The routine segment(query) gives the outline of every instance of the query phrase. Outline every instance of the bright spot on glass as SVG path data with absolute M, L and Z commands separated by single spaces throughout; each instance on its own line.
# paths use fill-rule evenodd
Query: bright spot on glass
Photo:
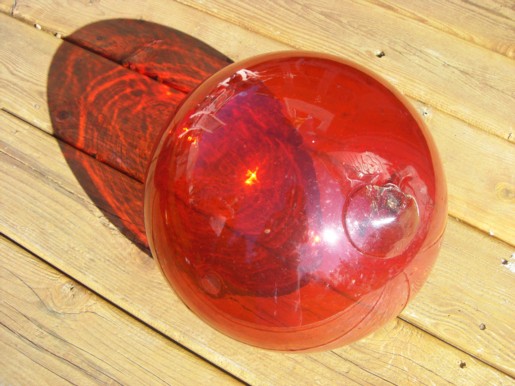
M 256 170 L 247 170 L 245 184 L 248 185 L 253 185 L 258 182 L 257 175 L 258 168 L 254 169 Z

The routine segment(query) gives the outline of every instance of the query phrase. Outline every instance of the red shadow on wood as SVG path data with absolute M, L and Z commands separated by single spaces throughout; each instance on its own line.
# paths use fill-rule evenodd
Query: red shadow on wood
M 133 241 L 146 249 L 147 245 L 143 219 L 143 186 L 147 165 L 156 141 L 171 119 L 178 105 L 189 92 L 210 75 L 229 64 L 231 60 L 199 40 L 176 30 L 150 22 L 125 19 L 114 19 L 91 24 L 67 37 L 55 55 L 49 72 L 47 93 L 51 119 L 55 136 L 67 144 L 61 147 L 66 159 L 85 191 L 111 222 Z
M 143 248 L 147 246 L 143 217 L 143 182 L 154 145 L 165 132 L 149 169 L 147 200 L 147 221 L 153 251 L 169 281 L 188 307 L 217 329 L 241 341 L 261 347 L 287 351 L 319 350 L 337 347 L 363 337 L 396 316 L 425 281 L 438 252 L 446 215 L 445 181 L 437 153 L 425 127 L 401 96 L 364 70 L 337 58 L 303 53 L 282 53 L 252 59 L 218 72 L 232 61 L 198 40 L 174 30 L 148 22 L 112 19 L 85 27 L 67 38 L 56 54 L 49 73 L 48 100 L 55 136 L 63 140 L 63 154 L 86 192 L 117 228 Z M 219 73 L 194 92 L 172 121 L 177 107 L 189 92 L 215 71 Z

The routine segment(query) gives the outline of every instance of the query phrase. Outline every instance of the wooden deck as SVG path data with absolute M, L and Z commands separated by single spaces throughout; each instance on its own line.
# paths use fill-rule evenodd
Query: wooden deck
M 0 358 L 0 384 L 223 384 L 240 383 L 286 385 L 347 384 L 403 384 L 515 385 L 515 26 L 515 4 L 507 0 L 437 0 L 275 1 L 189 0 L 169 1 L 73 0 L 0 0 Z M 449 195 L 449 220 L 439 260 L 423 290 L 398 318 L 366 339 L 340 349 L 314 354 L 285 354 L 266 351 L 240 344 L 211 329 L 196 317 L 174 295 L 148 252 L 129 240 L 106 217 L 80 183 L 63 154 L 79 151 L 56 138 L 47 99 L 48 77 L 51 61 L 66 37 L 92 22 L 116 18 L 142 19 L 180 30 L 199 38 L 235 60 L 270 51 L 295 48 L 327 52 L 348 58 L 381 74 L 406 95 L 426 121 L 440 150 L 447 176 Z

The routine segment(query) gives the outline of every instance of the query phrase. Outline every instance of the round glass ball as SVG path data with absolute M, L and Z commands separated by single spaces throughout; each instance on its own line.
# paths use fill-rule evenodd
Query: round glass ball
M 407 101 L 385 81 L 360 66 L 333 56 L 304 52 L 281 52 L 254 57 L 228 66 L 206 80 L 185 99 L 157 145 L 148 170 L 145 195 L 145 223 L 151 249 L 168 281 L 186 305 L 211 326 L 240 341 L 263 348 L 286 351 L 308 351 L 334 348 L 354 341 L 368 334 L 399 314 L 424 283 L 438 254 L 446 219 L 446 187 L 441 162 L 427 128 Z

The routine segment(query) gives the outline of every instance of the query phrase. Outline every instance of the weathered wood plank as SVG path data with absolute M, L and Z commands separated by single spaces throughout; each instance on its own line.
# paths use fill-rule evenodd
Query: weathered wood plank
M 463 349 L 472 355 L 481 358 L 515 376 L 515 329 L 513 325 L 515 318 L 515 303 L 512 295 L 514 287 L 515 259 L 513 249 L 487 235 L 451 219 L 448 224 L 441 253 L 433 271 L 425 285 L 415 299 L 402 313 L 402 318 L 425 330 L 437 335 L 447 342 Z
M 88 23 L 109 18 L 128 17 L 156 22 L 182 30 L 206 42 L 235 60 L 271 50 L 290 47 L 327 52 L 345 57 L 373 70 L 385 77 L 405 94 L 459 118 L 475 126 L 514 142 L 512 112 L 515 108 L 514 79 L 515 63 L 510 59 L 407 17 L 367 3 L 363 0 L 343 3 L 329 0 L 312 2 L 304 1 L 286 1 L 236 2 L 224 0 L 211 1 L 183 0 L 178 1 L 196 7 L 200 12 L 173 2 L 164 3 L 147 1 L 129 4 L 114 0 L 90 3 L 54 1 L 17 0 L 13 15 L 34 24 L 38 23 L 47 30 L 67 35 Z M 385 57 L 376 57 L 378 51 L 384 51 Z
M 12 10 L 14 5 L 13 1 L 7 0 L 0 0 L 0 12 L 13 16 Z
M 52 58 L 62 41 L 31 26 L 25 26 L 4 15 L 0 15 L 0 51 L 3 58 L 2 71 L 4 75 L 0 85 L 7 92 L 0 94 L 0 103 L 20 116 L 31 117 L 30 122 L 50 132 L 52 131 L 46 100 L 47 78 Z M 167 25 L 190 34 L 211 45 L 220 47 L 226 55 L 235 60 L 270 51 L 286 49 L 285 45 L 224 22 L 214 23 L 217 19 L 185 6 L 172 2 L 166 5 L 155 3 L 149 5 L 152 16 L 144 19 Z M 58 2 L 43 1 L 23 4 L 18 2 L 15 14 L 24 20 L 29 20 L 30 25 L 36 23 L 32 13 L 36 12 L 38 18 L 42 18 L 50 24 L 41 24 L 46 28 L 57 30 L 55 24 L 63 26 L 63 35 L 70 34 L 86 24 L 100 20 L 125 17 L 138 19 L 144 16 L 123 4 L 106 4 L 107 9 L 91 14 L 86 12 L 81 21 L 71 15 L 80 15 L 83 5 L 79 3 L 71 3 L 68 9 Z M 171 23 L 163 23 L 169 14 L 181 15 Z M 52 14 L 57 14 L 55 21 L 46 19 Z M 20 52 L 20 45 L 25 48 Z M 233 39 L 237 35 L 241 39 Z M 7 93 L 11 93 L 7 99 Z
M 68 143 L 81 148 L 85 152 L 143 182 L 154 144 L 170 121 L 178 104 L 183 100 L 187 93 L 210 75 L 231 63 L 229 59 L 198 40 L 176 30 L 154 23 L 128 19 L 97 22 L 69 36 L 67 40 L 76 44 L 63 42 L 53 57 L 47 80 L 47 100 L 52 121 L 53 135 Z
M 94 2 L 69 2 L 61 0 L 16 0 L 14 8 L 11 0 L 0 0 L 0 11 L 20 19 L 31 25 L 37 24 L 44 30 L 65 37 L 85 25 L 102 20 L 124 18 L 140 19 L 157 23 L 183 31 L 209 44 L 234 60 L 238 60 L 261 53 L 277 50 L 284 49 L 284 44 L 248 31 L 235 25 L 221 22 L 209 15 L 173 1 L 154 1 L 144 0 L 136 2 L 128 2 L 121 0 Z
M 482 129 L 507 139 L 513 130 L 513 117 L 511 113 L 515 108 L 513 73 L 515 69 L 515 63 L 510 59 L 464 41 L 446 33 L 420 23 L 414 20 L 362 1 L 336 2 L 329 0 L 319 1 L 275 1 L 235 3 L 227 0 L 219 0 L 206 3 L 196 0 L 178 0 L 200 10 L 298 48 L 323 51 L 347 57 L 381 74 L 400 89 L 403 93 L 457 117 Z M 375 56 L 381 50 L 385 55 L 380 58 Z
M 14 19 L 4 15 L 0 15 L 0 90 L 0 107 L 8 109 L 24 119 L 48 132 L 51 132 L 51 121 L 49 115 L 46 94 L 48 72 L 51 64 L 51 59 L 62 41 L 44 33 L 40 33 L 27 26 L 21 30 L 21 23 L 15 23 Z
M 69 277 L 64 275 L 6 239 L 0 235 L 0 341 L 3 359 L 0 365 L 0 384 L 54 384 L 65 381 L 76 384 L 189 384 L 194 383 L 227 384 L 238 384 L 235 379 L 144 325 L 91 292 Z
M 510 378 L 471 356 L 398 319 L 371 336 L 352 345 L 330 352 L 306 355 L 284 355 L 252 348 L 231 340 L 211 329 L 189 312 L 168 287 L 152 259 L 119 233 L 102 215 L 83 192 L 60 152 L 60 145 L 50 136 L 0 111 L 2 119 L 0 126 L 1 172 L 5 177 L 0 182 L 1 212 L 0 230 L 72 277 L 182 344 L 248 382 L 260 384 L 267 383 L 311 384 L 315 382 L 326 383 L 444 383 L 508 383 Z M 439 307 L 438 298 L 445 298 L 444 307 L 459 307 L 466 295 L 452 296 L 437 292 L 431 296 L 435 301 L 432 307 Z M 495 288 L 508 288 L 503 275 L 487 279 L 485 291 Z M 484 330 L 501 336 L 500 341 L 513 334 L 503 323 L 498 324 L 503 331 L 493 329 Z M 451 255 L 440 259 L 438 264 L 451 265 L 443 270 L 452 273 L 455 257 Z M 499 351 L 505 371 L 511 371 L 510 353 Z M 492 245 L 502 256 L 506 250 L 499 242 Z M 470 244 L 467 240 L 464 245 L 454 246 L 460 254 Z M 486 351 L 476 355 L 484 360 L 489 359 Z M 471 315 L 469 320 L 480 320 L 476 315 Z M 462 361 L 466 363 L 466 368 L 459 367 Z M 514 305 L 506 303 L 504 310 Z M 453 328 L 446 333 L 454 334 Z M 473 307 L 463 312 L 474 311 Z M 458 233 L 462 226 L 457 224 Z
M 444 113 L 439 112 L 419 103 L 414 103 L 421 115 L 433 134 L 442 159 L 447 180 L 448 190 L 449 212 L 451 216 L 462 220 L 487 233 L 515 246 L 514 218 L 515 214 L 515 167 L 515 146 L 500 138 L 489 134 Z
M 470 328 L 468 330 L 467 327 L 474 326 L 477 324 L 477 320 L 482 320 L 484 321 L 480 314 L 477 314 L 472 316 L 470 319 L 466 318 L 464 319 L 469 321 L 460 327 L 452 326 L 453 325 L 452 321 L 451 323 L 445 323 L 443 324 L 447 327 L 443 327 L 443 329 L 450 329 L 446 332 L 451 335 L 455 333 L 457 327 L 458 329 L 463 328 L 462 333 L 462 335 L 469 334 Z M 482 142 L 483 137 L 484 138 L 491 138 L 487 136 L 477 138 L 476 135 L 472 135 L 472 142 L 474 145 L 473 144 L 472 148 L 468 154 L 469 154 L 467 159 L 471 160 L 472 162 L 476 159 L 476 162 L 474 164 L 474 169 L 479 168 L 485 159 L 486 158 L 482 158 L 480 162 L 477 161 L 478 158 L 480 157 L 474 158 L 474 153 Z M 510 249 L 506 248 L 501 251 L 491 247 L 489 244 L 485 244 L 488 246 L 481 253 L 486 252 L 492 253 L 492 255 L 490 256 L 496 255 L 509 256 Z M 508 147 L 504 148 L 500 149 L 502 150 L 497 149 L 493 148 L 495 149 L 489 151 L 485 151 L 483 156 L 482 157 L 485 157 L 488 153 L 493 154 L 491 153 L 500 154 L 513 154 L 512 149 Z M 482 236 L 473 232 L 472 233 L 466 234 L 462 238 L 462 242 L 467 244 L 471 244 L 470 241 L 471 238 L 477 239 L 483 237 L 484 239 L 485 235 Z M 455 139 L 454 146 L 453 148 L 449 143 L 449 147 L 452 151 L 457 152 L 457 151 L 462 149 L 463 148 L 467 148 L 468 146 L 460 142 L 459 139 Z M 475 258 L 476 257 L 476 253 L 479 253 L 478 251 L 470 251 L 471 248 L 469 248 L 469 252 L 464 255 L 469 257 L 469 259 L 462 260 L 464 259 L 462 259 L 460 264 L 468 264 L 470 263 L 466 260 L 471 260 Z M 464 163 L 460 166 L 463 168 L 459 169 L 460 168 L 456 169 L 456 171 L 455 175 L 470 175 L 470 171 L 467 172 L 467 165 L 468 164 Z M 471 204 L 466 197 L 466 196 L 465 192 L 467 191 L 466 189 L 461 191 L 464 193 L 461 193 L 463 197 L 463 204 L 467 206 L 466 207 L 467 211 L 472 209 L 471 208 L 476 204 Z M 500 193 L 501 191 L 500 196 L 506 198 L 510 199 L 510 193 L 509 195 L 510 190 L 503 190 L 502 187 L 507 185 L 502 183 L 498 190 Z M 506 210 L 501 209 L 500 212 L 504 213 L 507 217 L 510 214 L 509 209 L 513 207 L 511 206 L 507 206 L 505 207 L 501 207 L 505 209 Z M 513 358 L 511 357 L 507 357 L 500 359 L 501 366 L 505 366 L 504 365 L 503 363 L 507 360 L 511 361 L 512 364 L 513 362 Z M 492 319 L 491 323 L 489 320 L 486 324 L 487 326 L 486 330 L 482 331 L 483 332 L 487 331 L 490 332 L 490 325 L 496 321 Z M 475 181 L 470 181 L 470 178 L 463 179 L 470 182 L 467 182 L 469 187 L 468 189 L 472 188 L 473 189 L 475 185 L 472 183 Z M 449 275 L 446 281 L 449 280 L 453 280 L 456 282 L 460 282 L 460 280 L 456 280 L 454 275 Z M 503 228 L 508 232 L 510 231 L 510 222 L 507 222 Z M 504 180 L 505 177 L 502 177 L 503 181 L 499 180 L 499 182 L 504 182 L 508 181 L 508 185 L 506 186 L 510 186 L 509 183 L 509 178 L 510 174 L 503 174 L 504 176 L 508 176 L 508 180 Z M 456 155 L 456 158 L 449 158 L 449 160 L 453 160 L 452 163 L 459 163 L 462 161 L 458 162 L 459 159 Z M 445 129 L 446 126 L 444 125 L 446 121 L 440 121 L 438 128 L 439 127 L 441 127 Z M 493 171 L 495 171 L 495 169 L 494 164 L 489 164 L 488 168 L 484 169 L 488 171 L 489 171 L 491 166 Z M 457 256 L 461 256 L 461 249 L 457 246 L 456 252 Z M 461 293 L 462 289 L 462 286 L 457 286 L 452 289 L 456 290 Z M 489 176 L 485 174 L 483 175 L 479 175 L 477 178 L 482 181 L 485 176 L 487 177 Z M 491 219 L 495 220 L 498 215 L 499 214 L 491 213 Z M 452 310 L 459 309 L 455 305 L 451 306 L 447 306 L 448 308 Z M 479 339 L 480 343 L 477 347 L 482 348 L 481 338 L 482 339 L 484 339 L 485 335 L 484 335 Z M 489 257 L 487 262 L 484 264 L 491 264 L 488 262 L 493 262 L 493 257 Z M 482 210 L 485 212 L 488 210 L 488 205 L 484 205 Z M 494 184 L 489 183 L 486 185 L 491 186 L 495 185 L 496 187 L 498 186 L 497 182 Z M 478 192 L 478 196 L 480 197 L 484 196 L 486 197 L 482 192 Z M 473 274 L 470 278 L 473 285 L 474 281 L 475 282 Z M 513 336 L 513 332 L 508 332 L 508 338 Z M 468 134 L 468 129 L 464 126 L 457 126 L 465 129 Z M 324 363 L 329 362 L 328 358 L 324 357 Z M 500 348 L 498 347 L 489 347 L 496 350 L 500 350 Z M 44 233 L 40 230 L 41 234 L 39 237 L 44 237 Z M 504 284 L 507 284 L 507 288 L 510 288 L 510 282 Z M 42 91 L 43 95 L 45 93 L 45 89 L 43 86 Z M 450 136 L 452 136 L 452 132 L 448 131 L 450 132 L 446 133 Z M 457 304 L 458 300 L 459 299 L 454 299 L 453 301 Z M 470 365 L 468 364 L 466 368 L 467 370 L 470 369 Z M 434 111 L 434 116 L 435 116 L 439 113 L 436 111 Z M 439 296 L 435 296 L 435 300 L 439 300 Z M 507 302 L 508 306 L 506 307 L 511 307 L 511 303 Z M 478 303 L 474 305 L 478 308 L 478 304 L 484 304 L 482 303 Z M 452 123 L 448 126 L 451 127 L 455 127 Z M 420 311 L 416 316 L 417 319 L 420 315 Z M 494 232 L 497 237 L 498 233 L 496 230 Z M 83 246 L 79 246 L 78 249 L 82 248 L 86 248 Z M 44 66 L 44 60 L 43 62 L 39 64 Z M 489 193 L 490 194 L 495 190 L 490 190 Z M 117 234 L 115 230 L 113 230 L 113 234 Z M 483 244 L 485 240 L 481 240 L 481 244 Z M 494 287 L 494 293 L 497 293 L 497 291 Z M 454 271 L 455 272 L 460 272 L 459 269 Z M 502 170 L 505 171 L 509 169 L 505 168 Z M 460 123 L 462 122 L 458 121 L 458 125 L 462 124 Z M 485 200 L 485 203 L 488 204 L 487 200 Z M 23 63 L 19 62 L 21 63 L 19 64 L 23 66 Z M 496 181 L 498 180 L 492 179 L 492 181 Z M 452 206 L 452 200 L 451 198 L 451 208 Z M 466 271 L 468 275 L 470 271 Z M 485 297 L 484 293 L 481 297 Z M 513 308 L 508 308 L 506 309 L 510 310 Z M 477 335 L 479 334 L 473 333 L 473 335 Z M 472 270 L 477 270 L 477 267 Z M 490 282 L 489 285 L 492 285 L 492 282 Z M 474 309 L 474 306 L 469 307 Z M 422 296 L 424 292 L 419 295 Z M 430 320 L 429 318 L 428 322 L 431 323 Z M 454 241 L 450 244 L 453 245 Z M 453 154 L 449 153 L 447 154 L 451 155 Z M 506 159 L 510 161 L 510 158 Z M 509 163 L 505 164 L 509 166 Z M 457 185 L 460 182 L 456 182 Z M 509 220 L 509 217 L 505 218 Z M 472 246 L 472 249 L 474 249 L 474 246 Z M 492 267 L 495 265 L 489 265 Z M 463 301 L 463 298 L 459 300 Z M 483 354 L 480 351 L 479 354 Z M 509 368 L 507 371 L 511 371 Z M 437 142 L 439 141 L 437 137 Z M 27 115 L 30 116 L 30 113 Z M 428 285 L 430 285 L 431 281 L 430 282 Z M 433 118 L 434 122 L 435 118 Z M 444 159 L 445 161 L 445 157 L 444 155 Z M 481 216 L 478 216 L 475 218 L 479 217 Z M 494 264 L 498 264 L 497 262 Z M 485 277 L 487 276 L 485 273 Z M 506 315 L 510 315 L 508 314 L 506 313 Z M 508 353 L 509 355 L 509 351 L 508 349 Z M 48 38 L 52 39 L 51 37 Z M 98 217 L 102 218 L 101 216 Z M 513 176 L 513 174 L 510 175 Z M 497 267 L 497 265 L 494 266 Z M 505 267 L 504 264 L 503 267 Z M 503 323 L 500 324 L 503 325 Z M 457 146 L 458 148 L 455 147 Z M 496 178 L 498 177 L 493 177 Z M 501 193 L 504 192 L 506 193 Z M 489 211 L 492 212 L 494 211 Z M 496 357 L 491 357 L 494 358 Z M 458 375 L 459 377 L 459 372 Z
M 477 44 L 511 58 L 515 58 L 515 9 L 510 1 L 496 0 L 467 1 L 463 0 L 434 0 L 430 2 L 422 0 L 367 0 L 371 3 L 418 21 Z
M 513 224 L 512 220 L 515 201 L 515 171 L 507 166 L 515 163 L 515 153 L 512 145 L 506 141 L 487 134 L 478 129 L 435 109 L 411 100 L 423 116 L 433 134 L 443 159 L 448 179 L 450 200 L 449 209 L 453 216 L 473 225 L 486 232 L 492 232 L 496 237 L 515 245 L 515 233 L 511 231 Z M 0 106 L 50 133 L 54 132 L 48 110 L 47 92 L 49 64 L 62 41 L 6 16 L 0 14 L 0 86 L 4 92 L 0 94 Z M 474 165 L 474 173 L 471 173 L 470 165 Z M 19 47 L 28 47 L 20 52 Z M 483 162 L 476 162 L 479 157 Z M 233 28 L 228 24 L 226 29 Z

